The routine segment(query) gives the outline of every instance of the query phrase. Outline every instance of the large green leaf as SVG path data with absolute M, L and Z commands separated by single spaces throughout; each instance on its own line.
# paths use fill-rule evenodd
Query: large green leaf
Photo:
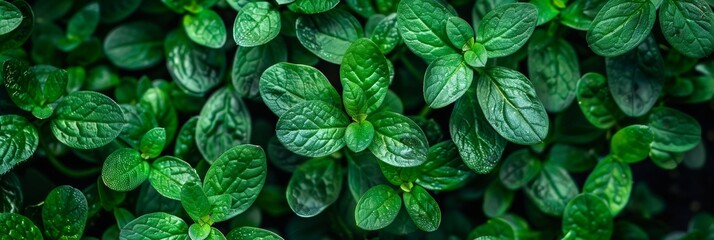
M 267 165 L 264 152 L 259 146 L 246 144 L 233 147 L 224 152 L 212 165 L 208 170 L 204 179 L 204 190 L 209 198 L 226 194 L 230 196 L 230 205 L 223 211 L 214 212 L 211 219 L 217 222 L 229 219 L 247 210 L 254 202 L 264 185 L 267 171 Z
M 31 157 L 37 148 L 39 141 L 39 137 L 38 132 L 33 124 L 23 117 L 16 115 L 2 115 L 0 118 L 0 157 L 0 174 L 6 173 L 16 165 L 26 160 Z
M 561 38 L 551 39 L 545 31 L 536 31 L 528 46 L 528 74 L 536 90 L 537 95 L 543 104 L 546 110 L 550 112 L 558 112 L 562 111 L 570 105 L 575 97 L 575 92 L 576 86 L 580 77 L 580 69 L 577 56 L 575 50 L 568 42 Z
M 234 146 L 250 142 L 251 124 L 251 119 L 247 108 L 241 99 L 236 96 L 232 89 L 228 88 L 222 88 L 211 96 L 202 109 L 196 127 L 196 142 L 200 152 L 209 163 L 213 162 L 220 155 Z
M 394 221 L 402 206 L 402 202 L 399 196 L 391 187 L 384 185 L 380 185 L 373 187 L 363 194 L 357 203 L 355 210 L 355 220 L 358 227 L 367 230 L 377 230 L 386 227 Z
M 361 38 L 353 42 L 344 54 L 340 68 L 340 76 L 343 89 L 342 95 L 345 109 L 349 115 L 355 117 L 361 114 L 370 114 L 380 107 L 386 95 L 388 87 L 391 81 L 391 72 L 389 60 L 386 59 L 377 45 L 370 40 L 365 38 Z
M 617 160 L 611 157 L 608 157 L 601 161 L 589 175 L 583 187 L 583 193 L 590 193 L 604 200 L 612 216 L 616 216 L 627 204 L 629 200 L 633 182 L 632 173 L 628 164 Z
M 442 0 L 402 0 L 399 4 L 397 12 L 397 19 L 399 32 L 409 49 L 417 55 L 429 62 L 431 62 L 442 56 L 453 53 L 457 50 L 452 47 L 445 31 L 448 18 L 456 14 L 451 11 L 452 7 Z
M 363 36 L 363 30 L 361 25 L 358 20 L 347 11 L 340 9 L 334 9 L 330 11 L 313 15 L 303 15 L 297 19 L 296 28 L 296 34 L 301 44 L 307 49 L 322 59 L 331 63 L 340 64 L 346 51 L 352 43 L 354 41 Z
M 527 78 L 517 71 L 502 67 L 492 67 L 485 70 L 478 81 L 477 90 L 478 101 L 483 110 L 485 117 L 498 133 L 506 139 L 514 143 L 530 145 L 542 142 L 545 138 L 548 132 L 549 126 L 549 122 L 547 114 L 542 104 L 538 99 L 532 84 Z
M 538 11 L 534 5 L 527 3 L 513 3 L 497 7 L 483 17 L 480 22 L 476 36 L 476 41 L 482 44 L 486 48 L 489 58 L 503 57 L 514 53 L 523 46 L 524 46 L 534 30 L 538 19 Z
M 660 15 L 659 22 L 665 39 L 679 52 L 687 56 L 695 58 L 701 58 L 710 55 L 714 50 L 714 14 L 711 7 L 705 1 L 699 0 L 664 0 L 660 9 Z
M 650 127 L 643 125 L 631 125 L 617 131 L 611 140 L 611 152 L 614 157 L 619 160 L 628 163 L 633 163 L 646 159 L 650 151 L 650 146 L 654 140 L 654 134 Z
M 399 167 L 412 167 L 420 165 L 427 160 L 428 144 L 426 137 L 418 125 L 408 118 L 400 114 L 389 112 L 379 112 L 370 116 L 366 119 L 371 122 L 375 129 L 375 136 L 372 143 L 368 149 L 380 160 L 391 165 Z
M 118 104 L 108 97 L 100 93 L 87 91 L 79 91 L 68 94 L 57 106 L 54 117 L 51 122 L 51 130 L 55 137 L 61 142 L 73 148 L 82 149 L 91 149 L 103 146 L 114 140 L 121 132 L 125 122 L 122 109 Z
M 392 13 L 381 19 L 372 30 L 370 33 L 366 30 L 365 34 L 381 49 L 382 53 L 386 54 L 390 52 L 402 41 L 402 37 L 399 33 L 397 22 L 397 13 Z
M 656 6 L 649 0 L 613 0 L 606 3 L 598 13 L 594 19 L 587 33 L 587 41 L 590 48 L 597 54 L 602 56 L 611 57 L 623 54 L 635 48 L 647 38 L 655 22 L 656 16 Z
M 51 191 L 46 198 L 42 207 L 42 217 L 45 235 L 52 239 L 80 239 L 83 235 L 88 215 L 88 206 L 86 198 L 81 191 L 68 185 L 64 185 L 56 188 Z
M 537 177 L 530 183 L 526 187 L 525 192 L 529 199 L 544 213 L 554 216 L 561 216 L 566 206 L 570 200 L 578 194 L 579 190 L 575 183 L 566 170 L 556 165 L 546 163 Z
M 654 135 L 654 141 L 651 146 L 661 150 L 679 153 L 691 150 L 699 144 L 701 137 L 701 127 L 697 120 L 686 114 L 674 109 L 663 107 L 653 109 L 650 115 L 648 124 Z
M 608 211 L 607 205 L 597 196 L 585 193 L 577 196 L 570 201 L 565 209 L 563 216 L 562 230 L 563 234 L 567 234 L 576 239 L 594 240 L 599 239 L 609 239 L 613 231 L 613 218 Z
M 220 84 L 225 73 L 226 63 L 225 51 L 218 49 L 213 49 L 201 46 L 192 42 L 183 30 L 178 30 L 169 34 L 164 42 L 164 46 L 167 62 L 167 67 L 175 83 L 179 86 L 181 90 L 190 95 L 201 96 L 213 88 Z
M 644 115 L 654 106 L 663 88 L 664 78 L 662 71 L 664 64 L 656 43 L 653 37 L 649 37 L 635 49 L 622 55 L 610 58 L 606 58 L 608 85 L 613 98 L 624 114 L 633 117 L 638 117 Z
M 236 91 L 240 96 L 252 99 L 260 99 L 259 85 L 262 74 L 270 67 L 278 63 L 288 61 L 286 44 L 282 37 L 278 37 L 267 43 L 254 47 L 239 47 L 235 54 L 231 74 L 231 78 L 233 86 Z M 286 79 L 281 80 L 292 83 L 297 82 Z
M 313 217 L 325 210 L 329 206 L 336 201 L 340 194 L 342 187 L 342 169 L 340 164 L 335 159 L 329 158 L 315 158 L 304 163 L 294 172 L 287 187 L 286 196 L 288 204 L 293 211 L 300 217 Z
M 3 213 L 0 213 L 0 225 L 4 226 L 4 230 L 0 232 L 0 238 L 7 239 L 43 239 L 42 233 L 36 225 L 28 218 L 16 213 L 12 213 L 7 212 Z
M 454 102 L 460 98 L 465 94 L 471 85 L 474 73 L 472 68 L 467 66 L 460 54 L 449 54 L 438 58 L 430 64 L 426 70 L 424 81 L 424 97 L 427 104 L 432 108 L 442 108 Z
M 277 8 L 267 1 L 249 2 L 243 6 L 236 17 L 233 29 L 233 38 L 239 46 L 248 47 L 256 46 L 264 44 L 275 38 L 280 33 L 281 23 L 280 13 Z
M 417 185 L 412 188 L 410 192 L 405 192 L 403 196 L 404 200 L 404 206 L 417 227 L 422 230 L 428 232 L 432 232 L 437 230 L 441 223 L 441 211 L 437 202 L 425 189 Z
M 120 236 L 120 240 L 160 240 L 164 239 L 181 240 L 188 240 L 188 225 L 180 218 L 170 214 L 159 212 L 155 213 L 152 213 L 141 216 L 130 222 L 121 229 Z
M 103 165 L 102 172 L 101 174 L 104 184 L 112 190 L 121 191 L 129 191 L 135 189 L 149 177 L 150 171 L 150 165 L 141 157 L 139 152 L 130 148 L 122 148 L 109 155 Z
M 183 26 L 189 38 L 197 44 L 211 48 L 221 48 L 225 43 L 227 36 L 225 24 L 219 15 L 214 11 L 206 9 L 195 14 L 188 14 L 183 17 Z
M 338 108 L 342 107 L 341 104 L 340 96 L 324 75 L 314 67 L 303 65 L 287 63 L 279 63 L 267 68 L 261 77 L 259 86 L 262 99 L 266 104 L 277 116 L 281 116 L 286 112 L 296 105 L 305 101 L 318 100 L 329 103 Z
M 320 101 L 305 101 L 296 105 L 282 115 L 277 123 L 276 132 L 278 138 L 286 148 L 298 154 L 311 157 L 322 157 L 333 153 L 341 149 L 345 144 L 343 136 L 348 125 L 349 121 L 344 113 L 338 108 L 326 102 Z
M 175 157 L 165 156 L 154 161 L 151 165 L 151 170 L 148 179 L 153 187 L 162 195 L 170 199 L 179 200 L 181 197 L 181 190 L 185 183 L 192 182 L 197 182 L 201 180 L 195 170 L 189 164 L 182 160 Z
M 163 43 L 164 39 L 160 27 L 152 23 L 146 22 L 131 22 L 119 26 L 110 31 L 104 40 L 103 47 L 104 53 L 111 62 L 118 67 L 130 70 L 136 70 L 145 69 L 157 65 L 164 58 Z

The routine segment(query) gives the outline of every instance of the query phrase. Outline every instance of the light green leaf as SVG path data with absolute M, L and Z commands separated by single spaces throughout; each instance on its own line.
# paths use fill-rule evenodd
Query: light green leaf
M 503 5 L 494 9 L 483 17 L 479 24 L 478 31 L 476 35 L 476 42 L 482 43 L 488 52 L 488 57 L 491 58 L 501 57 L 513 54 L 525 44 L 533 32 L 537 23 L 538 11 L 534 5 L 527 3 L 514 3 Z
M 402 202 L 399 196 L 391 187 L 384 185 L 378 185 L 368 190 L 358 201 L 355 210 L 355 220 L 358 227 L 367 230 L 377 230 L 386 227 L 394 221 L 401 208 Z
M 73 148 L 82 149 L 91 149 L 103 146 L 114 140 L 120 133 L 126 122 L 123 115 L 123 111 L 118 104 L 108 97 L 100 93 L 87 91 L 79 91 L 68 94 L 57 106 L 54 117 L 51 122 L 51 130 L 55 137 L 61 142 Z
M 387 92 L 388 87 L 391 81 L 389 62 L 384 56 L 378 46 L 370 40 L 365 38 L 361 38 L 353 42 L 345 53 L 340 66 L 340 77 L 343 88 L 342 94 L 344 106 L 348 114 L 354 118 L 359 115 L 372 113 L 381 106 Z
M 16 213 L 4 212 L 6 213 L 0 213 L 0 224 L 8 228 L 6 228 L 0 232 L 0 238 L 7 239 L 43 239 L 42 233 L 36 225 L 31 220 L 26 217 Z
M 714 50 L 714 14 L 711 7 L 705 1 L 697 0 L 664 0 L 660 10 L 660 15 L 659 22 L 665 39 L 679 52 L 687 56 L 695 58 L 701 58 L 710 55 Z
M 344 139 L 345 143 L 349 149 L 355 152 L 360 152 L 366 149 L 371 144 L 373 140 L 375 135 L 375 131 L 373 126 L 369 121 L 364 121 L 360 123 L 354 122 L 349 124 L 345 132 Z
M 611 140 L 611 152 L 615 158 L 626 163 L 633 163 L 646 159 L 650 151 L 650 146 L 654 140 L 654 134 L 650 127 L 643 125 L 631 125 L 617 131 Z
M 412 167 L 420 165 L 426 161 L 428 149 L 428 143 L 424 134 L 420 128 L 410 119 L 400 114 L 389 112 L 379 112 L 368 117 L 367 120 L 371 122 L 375 129 L 375 136 L 372 143 L 368 149 L 380 160 L 391 165 L 399 167 Z
M 259 1 L 245 4 L 241 9 L 235 19 L 233 30 L 233 38 L 239 46 L 250 47 L 261 45 L 267 43 L 278 35 L 280 32 L 281 25 L 280 20 L 280 12 L 270 3 L 266 1 Z
M 589 72 L 583 75 L 577 83 L 576 92 L 577 99 L 581 110 L 588 121 L 593 125 L 601 129 L 607 129 L 615 125 L 618 119 L 620 119 L 623 115 L 614 101 L 612 96 L 608 87 L 608 82 L 604 76 L 598 73 Z
M 499 174 L 500 181 L 507 188 L 511 190 L 516 190 L 527 185 L 532 180 L 539 174 L 542 168 L 542 163 L 538 158 L 527 149 L 522 149 L 513 153 L 507 157 L 500 169 Z
M 190 225 L 188 235 L 189 233 L 189 237 L 193 240 L 203 240 L 207 238 L 211 233 L 212 230 L 211 225 L 205 224 L 195 223 Z
M 608 84 L 611 93 L 614 100 L 625 115 L 633 117 L 637 117 L 642 116 L 648 112 L 656 102 L 663 88 L 664 80 L 664 75 L 662 71 L 664 64 L 656 43 L 653 37 L 649 37 L 635 49 L 622 55 L 610 58 L 606 58 L 606 65 Z
M 608 157 L 601 161 L 589 175 L 583 187 L 583 193 L 590 193 L 604 200 L 612 216 L 616 216 L 628 203 L 632 189 L 633 180 L 632 173 L 628 164 L 618 161 L 612 157 Z
M 654 135 L 654 141 L 651 146 L 661 150 L 679 153 L 693 149 L 700 141 L 702 132 L 700 124 L 692 117 L 682 112 L 669 108 L 661 107 L 653 109 L 650 115 L 648 124 Z
M 549 126 L 549 122 L 547 114 L 542 104 L 537 98 L 535 90 L 530 82 L 527 78 L 517 71 L 502 67 L 486 68 L 478 82 L 477 89 L 478 100 L 483 110 L 485 117 L 498 133 L 506 139 L 512 142 L 519 144 L 530 145 L 542 142 L 545 138 L 548 132 Z
M 568 202 L 578 194 L 579 190 L 575 183 L 566 170 L 556 165 L 546 163 L 538 176 L 530 183 L 526 187 L 525 192 L 529 199 L 544 213 L 554 216 L 561 216 Z
M 528 46 L 528 74 L 536 90 L 536 93 L 546 109 L 550 112 L 558 112 L 562 111 L 570 105 L 575 97 L 575 92 L 576 86 L 580 77 L 580 69 L 578 61 L 578 57 L 573 47 L 568 42 L 561 38 L 555 38 L 549 37 L 546 32 L 540 30 L 535 32 Z
M 430 64 L 426 70 L 424 81 L 424 97 L 427 104 L 432 108 L 442 108 L 458 100 L 469 89 L 474 77 L 473 69 L 467 66 L 460 54 L 449 54 L 438 58 Z
M 577 196 L 570 201 L 567 206 L 563 215 L 562 232 L 571 236 L 575 239 L 583 239 L 587 240 L 594 239 L 610 239 L 613 229 L 613 217 L 609 213 L 606 204 L 597 196 L 585 193 Z
M 0 2 L 0 22 L 4 23 L 0 28 L 0 35 L 8 34 L 19 27 L 23 20 L 22 12 L 18 8 L 12 4 L 8 2 L 2 1 L 4 2 Z
M 133 22 L 121 25 L 111 30 L 104 40 L 103 45 L 103 49 L 106 56 L 114 65 L 120 68 L 131 70 L 139 70 L 148 68 L 157 65 L 164 58 L 163 41 L 164 39 L 160 27 L 155 24 L 147 22 Z
M 211 163 L 220 155 L 230 148 L 242 144 L 250 142 L 251 123 L 251 119 L 247 108 L 242 100 L 236 96 L 232 89 L 228 88 L 222 88 L 213 94 L 204 105 L 199 117 L 196 128 L 196 142 L 200 152 L 207 161 Z
M 341 103 L 340 96 L 324 75 L 314 67 L 303 65 L 287 63 L 279 63 L 267 68 L 261 77 L 259 86 L 262 99 L 266 104 L 277 116 L 281 116 L 286 112 L 296 105 L 306 101 L 319 100 L 333 105 L 334 107 L 341 108 Z
M 469 50 L 463 53 L 464 61 L 470 66 L 476 68 L 481 68 L 486 66 L 488 59 L 488 52 L 482 44 L 478 43 L 474 43 Z
M 243 227 L 235 228 L 227 234 L 227 239 L 234 240 L 251 240 L 255 239 L 268 240 L 283 240 L 283 238 L 276 234 L 270 231 L 258 228 L 245 226 Z
M 451 7 L 445 2 L 441 0 L 401 0 L 398 6 L 397 15 L 399 32 L 407 46 L 414 53 L 429 62 L 431 62 L 442 56 L 458 52 L 451 45 L 446 32 L 446 27 L 448 19 L 455 14 L 450 11 Z
M 293 211 L 300 217 L 313 217 L 319 214 L 336 201 L 340 194 L 342 187 L 342 169 L 340 164 L 335 159 L 329 158 L 316 158 L 303 163 L 293 174 L 287 187 L 286 196 L 288 204 Z
M 42 217 L 45 235 L 52 239 L 80 239 L 83 235 L 88 215 L 88 206 L 86 198 L 82 192 L 68 185 L 64 185 L 55 188 L 49 193 L 42 207 Z
M 239 96 L 252 99 L 261 99 L 259 85 L 262 74 L 270 67 L 281 62 L 286 62 L 288 58 L 286 43 L 281 36 L 276 38 L 265 44 L 254 47 L 238 47 L 233 62 L 231 74 L 231 78 L 233 86 Z M 291 79 L 280 79 L 291 83 L 298 82 Z
M 183 26 L 189 38 L 200 45 L 212 48 L 220 48 L 225 44 L 226 38 L 226 27 L 221 17 L 214 11 L 207 9 L 194 14 L 188 14 L 183 17 Z
M 189 164 L 182 160 L 175 157 L 165 156 L 154 161 L 151 165 L 151 170 L 148 179 L 152 186 L 162 195 L 170 199 L 179 200 L 181 197 L 181 192 L 184 185 L 189 182 L 200 182 L 200 178 L 194 169 Z
M 422 230 L 428 232 L 436 231 L 439 227 L 441 222 L 441 211 L 438 204 L 425 189 L 417 185 L 411 189 L 411 192 L 405 192 L 403 196 L 404 200 L 404 206 L 417 227 Z
M 330 104 L 322 101 L 306 101 L 298 104 L 283 114 L 277 122 L 276 133 L 281 143 L 288 149 L 298 154 L 311 157 L 322 157 L 333 153 L 339 150 L 345 145 L 344 138 L 345 131 L 349 121 L 345 115 L 341 110 Z
M 587 33 L 587 41 L 589 46 L 596 54 L 607 57 L 617 56 L 625 53 L 636 47 L 647 38 L 655 22 L 656 16 L 656 8 L 651 0 L 613 0 L 606 3 L 598 13 L 594 19 Z
M 141 157 L 139 152 L 130 148 L 124 148 L 116 151 L 109 155 L 103 165 L 102 172 L 102 178 L 105 185 L 111 189 L 118 191 L 129 191 L 135 189 L 149 177 L 150 171 L 150 165 Z
M 170 33 L 166 38 L 164 45 L 167 62 L 167 67 L 174 81 L 184 93 L 194 96 L 201 96 L 221 83 L 225 73 L 226 63 L 226 59 L 225 52 L 220 49 L 213 49 L 201 46 L 192 42 L 182 29 Z
M 142 137 L 140 145 L 140 150 L 142 158 L 147 159 L 152 159 L 158 157 L 162 152 L 167 140 L 166 137 L 166 132 L 164 128 L 157 127 L 150 130 Z
M 9 171 L 16 165 L 26 160 L 31 157 L 37 148 L 39 141 L 39 137 L 38 132 L 33 124 L 23 117 L 16 115 L 2 115 L 0 118 L 0 157 L 0 175 Z
M 158 212 L 156 213 L 152 213 L 141 216 L 132 221 L 122 228 L 120 234 L 120 240 L 160 240 L 165 239 L 188 240 L 188 225 L 180 218 L 166 213 Z
M 303 15 L 297 19 L 296 28 L 296 35 L 301 44 L 307 49 L 322 59 L 335 64 L 340 64 L 346 51 L 352 42 L 363 36 L 363 30 L 361 25 L 357 19 L 348 12 L 339 8 L 327 12 L 313 15 Z

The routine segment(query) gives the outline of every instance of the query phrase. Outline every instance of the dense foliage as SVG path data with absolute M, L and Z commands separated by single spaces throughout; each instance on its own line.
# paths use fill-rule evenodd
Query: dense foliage
M 709 105 L 714 95 L 714 1 L 703 0 L 419 0 L 0 0 L 0 239 L 432 239 L 714 239 L 712 164 L 705 160 L 713 112 Z M 688 175 L 689 181 L 668 181 L 667 176 Z

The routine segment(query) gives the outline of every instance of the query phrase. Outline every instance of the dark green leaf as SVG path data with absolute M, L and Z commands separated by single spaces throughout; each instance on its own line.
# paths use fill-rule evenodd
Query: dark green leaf
M 276 132 L 278 138 L 286 148 L 298 154 L 311 157 L 322 157 L 333 153 L 339 150 L 345 145 L 344 138 L 345 131 L 349 121 L 345 115 L 341 110 L 330 104 L 322 101 L 306 101 L 296 105 L 281 116 L 277 123 Z
M 267 43 L 254 47 L 239 47 L 234 58 L 231 74 L 231 78 L 233 86 L 236 91 L 240 96 L 252 99 L 260 99 L 259 85 L 262 74 L 270 67 L 278 63 L 288 61 L 288 55 L 285 42 L 282 37 L 278 37 Z M 288 79 L 284 79 L 284 81 L 293 82 Z
M 607 129 L 615 125 L 618 119 L 622 117 L 622 113 L 615 103 L 608 87 L 608 82 L 602 74 L 590 72 L 583 75 L 577 83 L 576 94 L 580 108 L 584 115 L 591 124 L 601 129 Z
M 656 8 L 651 0 L 613 0 L 606 3 L 598 13 L 587 32 L 587 41 L 591 49 L 598 55 L 609 57 L 617 56 L 625 53 L 636 47 L 647 38 L 655 22 L 656 14 Z
M 347 151 L 346 156 L 348 161 L 347 178 L 349 188 L 355 201 L 356 201 L 368 190 L 372 187 L 381 184 L 386 184 L 387 182 L 383 175 L 379 164 L 378 166 L 379 161 L 370 151 L 364 151 L 357 153 Z
M 353 42 L 344 54 L 340 68 L 340 76 L 343 89 L 343 100 L 344 106 L 348 114 L 354 118 L 359 115 L 372 113 L 381 106 L 387 92 L 388 87 L 391 81 L 391 73 L 389 62 L 384 56 L 378 46 L 368 39 L 362 38 Z
M 342 169 L 338 161 L 331 158 L 315 158 L 304 163 L 294 172 L 287 187 L 286 195 L 288 204 L 293 211 L 300 217 L 311 217 L 316 216 L 337 200 L 340 194 L 342 187 Z
M 428 232 L 432 232 L 437 230 L 441 223 L 441 211 L 437 203 L 425 189 L 418 185 L 411 189 L 411 192 L 405 192 L 403 196 L 404 200 L 404 206 L 417 227 L 422 230 Z
M 104 53 L 113 64 L 118 67 L 131 70 L 138 70 L 148 68 L 157 65 L 164 57 L 163 46 L 164 45 L 162 31 L 159 26 L 146 22 L 133 22 L 118 26 L 111 31 L 106 37 L 103 44 Z
M 237 44 L 244 47 L 251 47 L 265 44 L 277 36 L 280 32 L 281 23 L 280 22 L 280 14 L 277 9 L 270 2 L 257 1 L 259 2 L 251 2 L 244 5 L 239 12 L 234 22 L 233 37 Z
M 354 41 L 363 36 L 363 30 L 361 25 L 356 18 L 346 11 L 341 9 L 335 9 L 327 12 L 313 15 L 305 15 L 298 18 L 296 25 L 296 34 L 301 44 L 308 50 L 324 60 L 336 64 L 340 64 L 347 49 Z
M 619 107 L 627 116 L 636 117 L 646 114 L 656 102 L 663 87 L 664 80 L 664 76 L 661 71 L 664 67 L 663 61 L 653 37 L 649 37 L 635 49 L 622 55 L 610 58 L 606 58 L 607 74 L 609 88 L 613 98 Z
M 0 157 L 0 174 L 4 174 L 10 170 L 16 165 L 26 160 L 31 157 L 37 148 L 39 141 L 39 137 L 38 132 L 33 124 L 23 117 L 16 115 L 2 115 L 0 118 Z
M 577 196 L 570 201 L 565 209 L 563 216 L 562 230 L 563 234 L 568 234 L 577 239 L 608 239 L 612 236 L 613 224 L 612 215 L 609 214 L 607 206 L 599 197 L 591 194 L 584 193 Z
M 664 0 L 660 9 L 660 17 L 659 22 L 665 39 L 679 52 L 687 56 L 695 58 L 701 58 L 710 55 L 714 50 L 714 14 L 711 8 L 705 1 L 697 0 Z
M 91 149 L 103 146 L 114 140 L 120 133 L 126 121 L 125 121 L 121 107 L 110 98 L 100 93 L 87 91 L 79 91 L 68 94 L 58 105 L 55 110 L 55 115 L 51 123 L 51 130 L 55 137 L 61 142 L 73 148 L 82 149 Z
M 250 142 L 251 123 L 251 119 L 247 108 L 241 99 L 236 96 L 232 89 L 228 88 L 222 88 L 211 96 L 202 109 L 196 127 L 196 143 L 202 155 L 209 163 L 213 162 L 216 158 L 230 148 L 234 146 Z
M 386 227 L 394 221 L 401 208 L 402 202 L 399 196 L 391 187 L 384 185 L 378 185 L 368 190 L 358 201 L 355 211 L 355 220 L 358 227 L 367 230 L 377 230 Z
M 499 174 L 499 178 L 505 187 L 511 190 L 516 190 L 527 185 L 532 180 L 541 172 L 542 164 L 540 160 L 527 149 L 523 149 L 513 153 L 507 157 L 500 169 Z
M 537 177 L 526 187 L 525 191 L 530 200 L 544 213 L 554 216 L 558 216 L 562 215 L 567 203 L 579 193 L 578 188 L 573 180 L 565 169 L 555 165 L 546 163 Z
M 536 90 L 536 93 L 546 109 L 551 112 L 558 112 L 562 111 L 569 106 L 575 97 L 575 91 L 580 75 L 580 69 L 576 53 L 572 46 L 568 42 L 561 38 L 551 39 L 545 31 L 536 31 L 528 46 L 528 62 L 529 76 Z
M 0 53 L 19 47 L 24 44 L 27 39 L 31 36 L 35 23 L 35 18 L 33 10 L 27 2 L 21 0 L 17 0 L 10 3 L 16 7 L 22 14 L 23 20 L 18 27 L 17 27 L 9 33 L 0 35 Z M 53 11 L 60 10 L 57 9 Z
M 369 149 L 376 157 L 388 164 L 399 167 L 412 167 L 420 165 L 426 161 L 428 148 L 428 143 L 424 134 L 420 128 L 410 119 L 400 114 L 389 112 L 379 112 L 370 116 L 366 119 L 371 122 L 375 129 L 375 137 Z
M 45 200 L 42 209 L 42 216 L 45 233 L 45 235 L 52 239 L 79 239 L 82 237 L 87 219 L 88 208 L 87 201 L 82 192 L 68 185 L 64 185 L 56 188 L 50 192 Z
M 654 135 L 654 141 L 651 147 L 666 151 L 681 153 L 693 149 L 700 142 L 701 128 L 696 119 L 684 113 L 670 108 L 662 107 L 653 109 L 650 115 L 648 124 Z
M 100 11 L 101 21 L 104 23 L 114 23 L 122 20 L 126 18 L 132 14 L 136 10 L 137 10 L 142 3 L 142 0 L 129 0 L 123 1 L 103 0 L 99 0 L 100 7 Z
M 485 15 L 479 24 L 478 31 L 476 35 L 476 41 L 484 45 L 488 53 L 489 58 L 501 57 L 513 54 L 525 44 L 530 36 L 533 32 L 537 22 L 538 12 L 534 5 L 526 3 L 513 3 L 498 7 Z
M 336 107 L 341 107 L 341 103 L 340 96 L 324 75 L 318 70 L 310 66 L 287 63 L 278 63 L 265 70 L 260 80 L 260 93 L 263 100 L 266 104 L 277 116 L 281 116 L 286 112 L 296 105 L 305 101 L 318 100 L 331 104 Z
M 464 164 L 459 155 L 458 149 L 454 143 L 450 141 L 444 141 L 431 146 L 429 149 L 427 161 L 417 168 L 422 172 L 418 177 L 417 182 L 419 185 L 427 189 L 437 191 L 445 191 L 458 189 L 467 183 L 467 181 L 474 174 Z
M 190 163 L 195 165 L 203 158 L 198 148 L 195 136 L 196 132 L 196 128 L 198 121 L 199 117 L 193 117 L 184 123 L 181 129 L 178 133 L 176 139 L 175 147 L 173 155 Z
M 491 240 L 495 240 L 516 239 L 516 233 L 513 226 L 503 218 L 492 218 L 485 223 L 479 226 L 473 230 L 468 234 L 468 239 Z
M 220 83 L 225 73 L 226 63 L 226 57 L 223 50 L 206 48 L 198 45 L 191 41 L 183 30 L 178 30 L 169 34 L 165 40 L 164 45 L 167 61 L 167 67 L 173 79 L 181 89 L 187 94 L 201 96 Z

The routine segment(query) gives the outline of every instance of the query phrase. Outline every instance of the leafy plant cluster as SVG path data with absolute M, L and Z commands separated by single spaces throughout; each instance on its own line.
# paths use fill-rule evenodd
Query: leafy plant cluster
M 368 239 L 660 239 L 714 239 L 714 217 L 709 204 L 689 222 L 688 229 L 661 227 L 666 201 L 644 181 L 635 182 L 634 167 L 651 165 L 672 172 L 681 165 L 698 172 L 706 166 L 706 150 L 701 123 L 682 109 L 706 109 L 714 94 L 714 3 L 706 0 L 455 0 L 41 0 L 0 0 L 0 239 Z

